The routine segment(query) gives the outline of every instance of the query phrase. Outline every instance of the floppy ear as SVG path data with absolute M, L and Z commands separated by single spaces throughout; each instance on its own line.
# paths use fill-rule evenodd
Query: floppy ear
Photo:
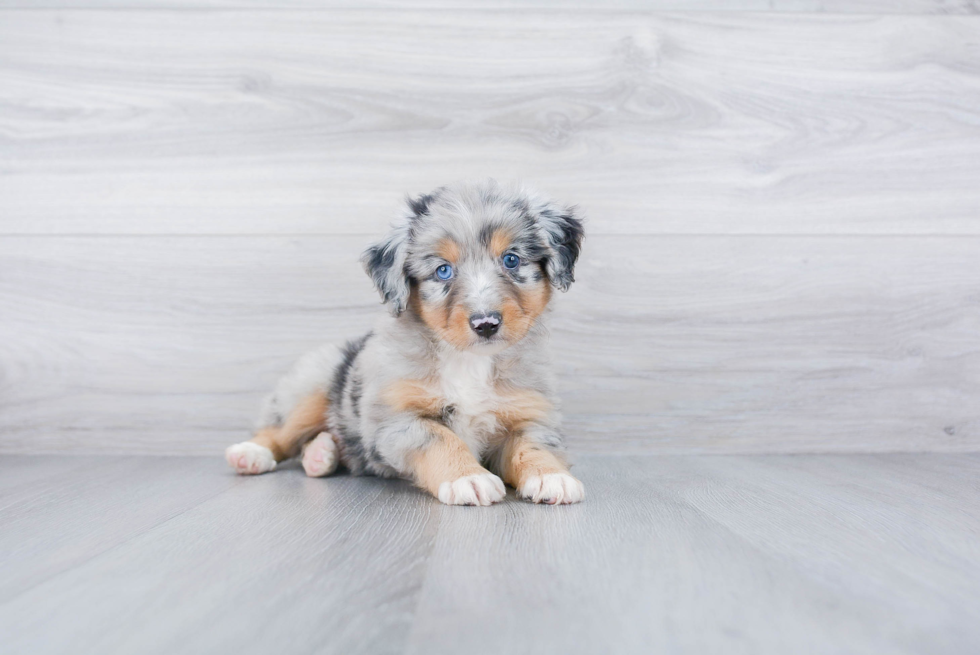
M 552 285 L 562 291 L 566 291 L 574 280 L 574 266 L 578 258 L 584 233 L 582 221 L 577 217 L 575 208 L 558 206 L 552 203 L 548 203 L 536 209 L 538 226 L 543 238 L 547 255 L 545 268 Z
M 434 199 L 434 195 L 424 194 L 415 198 L 407 197 L 405 209 L 401 216 L 397 219 L 386 236 L 378 243 L 367 249 L 361 257 L 362 264 L 381 295 L 383 303 L 387 304 L 391 313 L 397 317 L 404 311 L 407 306 L 410 290 L 410 277 L 406 269 L 407 250 L 411 239 L 413 225 L 429 212 L 429 203 Z
M 373 281 L 382 298 L 383 303 L 388 304 L 389 309 L 394 316 L 398 316 L 406 308 L 409 295 L 408 279 L 405 266 L 408 229 L 406 225 L 393 227 L 383 240 L 367 249 L 361 258 L 364 268 Z

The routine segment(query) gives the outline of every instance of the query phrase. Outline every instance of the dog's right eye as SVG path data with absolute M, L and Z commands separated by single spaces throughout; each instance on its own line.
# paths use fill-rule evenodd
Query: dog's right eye
M 451 266 L 445 264 L 436 269 L 436 277 L 441 280 L 450 280 L 453 276 L 453 270 Z

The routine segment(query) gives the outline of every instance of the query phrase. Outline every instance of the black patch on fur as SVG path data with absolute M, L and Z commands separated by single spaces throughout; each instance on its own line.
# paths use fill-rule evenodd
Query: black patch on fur
M 406 196 L 405 202 L 411 214 L 409 221 L 408 240 L 410 244 L 414 242 L 421 227 L 421 219 L 430 215 L 432 203 L 436 201 L 444 190 L 444 187 L 440 187 L 427 194 L 421 194 L 414 198 L 411 196 Z
M 407 205 L 416 217 L 422 217 L 429 214 L 429 204 L 435 199 L 435 195 L 431 194 L 422 194 L 415 198 L 408 196 L 406 200 Z
M 362 437 L 356 433 L 352 433 L 340 424 L 331 428 L 334 435 L 340 438 L 342 454 L 344 463 L 348 468 L 352 475 L 363 475 L 365 468 L 365 454 Z
M 373 332 L 369 332 L 359 339 L 348 341 L 342 353 L 342 360 L 337 366 L 334 373 L 332 386 L 330 390 L 329 397 L 331 404 L 338 408 L 342 406 L 341 402 L 350 371 L 369 338 L 373 335 Z
M 387 463 L 379 452 L 374 444 L 372 444 L 369 453 L 369 457 L 372 463 L 379 464 L 387 466 Z
M 456 411 L 455 405 L 450 404 L 443 407 L 442 410 L 440 418 L 439 416 L 440 421 L 444 423 L 448 423 L 454 415 Z
M 349 341 L 344 348 L 341 361 L 337 366 L 334 372 L 332 384 L 328 394 L 331 410 L 336 420 L 332 421 L 332 430 L 341 440 L 345 462 L 353 475 L 360 475 L 364 472 L 365 452 L 363 441 L 359 433 L 347 429 L 342 414 L 342 406 L 343 395 L 349 379 L 357 377 L 351 373 L 358 356 L 373 333 L 369 332 L 360 339 Z
M 553 281 L 561 288 L 565 290 L 574 280 L 574 266 L 580 254 L 581 242 L 584 236 L 584 224 L 569 211 L 559 214 L 546 210 L 544 214 L 559 227 L 559 234 L 550 234 L 549 238 L 554 254 L 558 280 Z
M 360 418 L 360 402 L 363 391 L 363 383 L 361 377 L 355 372 L 351 377 L 350 394 L 351 406 L 355 417 Z
M 530 261 L 535 262 L 539 262 L 546 258 L 547 254 L 547 249 L 536 240 L 525 240 L 521 245 L 526 252 Z
M 559 246 L 559 256 L 562 260 L 564 266 L 570 269 L 573 267 L 579 256 L 581 247 L 581 243 L 584 236 L 584 227 L 581 221 L 570 214 L 563 214 L 560 218 L 562 222 L 562 229 L 563 239 Z
M 525 253 L 526 257 L 529 261 L 540 262 L 547 259 L 548 249 L 540 241 L 537 235 L 537 223 L 535 217 L 529 212 L 526 201 L 514 204 L 521 211 L 522 229 L 518 239 L 518 244 L 521 250 Z
M 486 249 L 490 246 L 494 233 L 503 227 L 502 223 L 496 222 L 491 223 L 487 223 L 482 226 L 480 230 L 479 237 L 480 242 Z
M 395 250 L 396 246 L 393 242 L 389 241 L 384 243 L 370 247 L 366 252 L 365 267 L 372 278 L 377 288 L 381 291 L 383 300 L 386 303 L 392 299 L 395 291 L 388 287 L 386 279 L 387 270 L 394 266 L 396 254 Z

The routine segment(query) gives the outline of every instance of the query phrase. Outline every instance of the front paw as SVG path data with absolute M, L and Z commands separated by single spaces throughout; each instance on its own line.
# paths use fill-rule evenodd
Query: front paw
M 503 482 L 497 475 L 487 472 L 461 477 L 451 482 L 443 482 L 439 487 L 437 496 L 440 501 L 449 505 L 474 505 L 487 506 L 503 499 L 507 493 Z
M 546 473 L 539 475 L 534 475 L 526 479 L 519 491 L 521 497 L 535 503 L 556 504 L 568 504 L 581 502 L 584 498 L 584 485 L 578 480 L 569 474 L 565 473 Z
M 225 452 L 226 460 L 231 467 L 235 469 L 237 473 L 244 475 L 256 475 L 276 469 L 276 462 L 272 451 L 265 447 L 249 441 L 245 441 L 228 447 Z

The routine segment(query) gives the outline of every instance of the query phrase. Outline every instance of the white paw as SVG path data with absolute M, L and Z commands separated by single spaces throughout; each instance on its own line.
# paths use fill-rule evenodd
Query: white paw
M 532 476 L 525 481 L 520 490 L 520 496 L 535 503 L 558 504 L 568 504 L 581 502 L 584 498 L 585 493 L 583 484 L 571 475 L 564 473 L 547 473 L 540 476 Z
M 302 465 L 307 475 L 311 477 L 321 477 L 331 474 L 338 468 L 339 456 L 338 448 L 331 434 L 327 432 L 322 432 L 304 446 L 302 458 Z
M 452 482 L 444 482 L 439 486 L 438 498 L 441 502 L 451 505 L 477 505 L 486 506 L 501 500 L 507 495 L 505 487 L 500 477 L 488 472 L 461 477 Z
M 274 470 L 276 466 L 276 462 L 272 452 L 267 448 L 252 442 L 241 442 L 227 448 L 225 452 L 226 459 L 230 466 L 235 469 L 237 473 L 251 475 L 259 474 Z

